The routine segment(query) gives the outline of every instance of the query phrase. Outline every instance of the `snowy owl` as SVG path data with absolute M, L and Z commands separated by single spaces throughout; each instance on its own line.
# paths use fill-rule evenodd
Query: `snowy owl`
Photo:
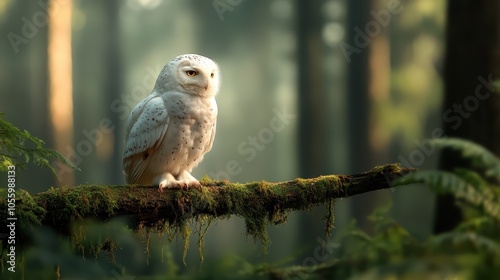
M 189 173 L 197 166 L 203 158 L 204 154 L 211 150 L 215 135 L 216 127 L 216 119 L 218 110 L 215 98 L 219 88 L 220 77 L 218 65 L 209 58 L 194 54 L 184 54 L 173 59 L 164 66 L 158 77 L 152 93 L 137 104 L 130 114 L 128 120 L 123 161 L 123 170 L 128 184 L 159 185 L 160 192 L 165 188 L 200 187 L 200 183 Z

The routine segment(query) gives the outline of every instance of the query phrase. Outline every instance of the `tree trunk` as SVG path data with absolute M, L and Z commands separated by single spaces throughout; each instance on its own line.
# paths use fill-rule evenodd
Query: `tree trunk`
M 329 140 L 328 133 L 331 123 L 327 113 L 329 109 L 325 88 L 324 62 L 325 58 L 324 43 L 322 37 L 322 32 L 324 23 L 321 11 L 325 1 L 316 0 L 312 1 L 297 0 L 296 5 L 296 16 L 298 72 L 298 106 L 299 112 L 298 135 L 298 150 L 299 176 L 304 177 L 312 177 L 331 173 L 331 162 L 334 157 L 328 153 L 330 145 L 335 145 Z M 314 208 L 306 215 L 301 215 L 299 230 L 299 238 L 304 241 L 303 246 L 313 248 L 317 236 L 321 234 L 321 219 L 311 219 L 311 216 L 322 216 L 322 209 Z
M 331 155 L 327 155 L 328 138 L 326 133 L 330 123 L 325 114 L 328 107 L 324 84 L 324 70 L 323 42 L 321 32 L 323 25 L 323 21 L 321 16 L 321 12 L 323 1 L 298 1 L 297 2 L 298 58 L 298 69 L 299 118 L 299 161 L 300 165 L 299 169 L 300 176 L 309 177 L 328 173 L 328 163 L 331 159 Z
M 108 0 L 103 3 L 106 13 L 106 23 L 104 27 L 107 29 L 104 33 L 103 41 L 107 43 L 104 44 L 104 55 L 105 55 L 107 78 L 104 83 L 105 100 L 105 104 L 111 104 L 123 94 L 123 66 L 121 54 L 122 48 L 122 42 L 120 39 L 120 31 L 119 13 L 121 6 L 121 1 L 115 0 Z M 110 133 L 105 133 L 103 137 L 110 137 L 102 142 L 112 143 L 108 146 L 109 154 L 106 159 L 106 163 L 108 178 L 102 182 L 107 183 L 120 182 L 123 177 L 122 168 L 121 170 L 123 138 L 121 132 L 125 122 L 116 113 L 108 112 L 108 117 L 114 125 L 114 130 Z M 115 147 L 121 147 L 118 149 Z
M 74 126 L 73 101 L 73 81 L 72 72 L 73 68 L 72 49 L 72 1 L 66 1 L 65 5 L 61 5 L 57 8 L 48 8 L 48 21 L 48 55 L 49 105 L 50 121 L 53 133 L 52 141 L 54 141 L 55 150 L 63 152 L 69 147 L 73 147 Z M 75 176 L 73 170 L 68 169 L 68 171 L 60 175 L 60 180 L 57 185 L 74 185 L 75 181 Z M 55 1 L 49 1 L 49 5 L 53 7 L 60 4 Z
M 500 78 L 500 6 L 500 2 L 496 0 L 480 0 L 476 1 L 462 0 L 454 0 L 448 2 L 448 23 L 444 84 L 445 86 L 445 99 L 443 105 L 443 118 L 445 135 L 449 137 L 458 137 L 472 140 L 489 149 L 496 155 L 500 157 L 500 97 L 492 84 Z M 451 230 L 461 221 L 462 215 L 451 196 L 439 196 L 437 200 L 436 216 L 433 230 L 437 233 Z M 440 165 L 443 169 L 450 170 L 457 167 L 468 167 L 468 163 L 461 160 L 459 155 L 449 150 L 442 150 Z
M 349 132 L 348 136 L 349 142 L 349 170 L 352 172 L 358 172 L 372 166 L 373 160 L 373 154 L 369 145 L 370 129 L 369 123 L 370 111 L 369 88 L 370 81 L 369 55 L 375 38 L 371 38 L 367 45 L 363 47 L 355 44 L 355 38 L 359 36 L 355 29 L 359 28 L 365 33 L 365 27 L 370 20 L 370 10 L 373 5 L 372 0 L 350 0 L 348 3 L 347 37 L 350 45 L 360 48 L 361 52 L 352 54 L 348 66 L 347 96 L 348 96 L 348 123 Z M 372 194 L 365 196 L 359 196 L 350 201 L 352 215 L 364 229 L 370 231 L 371 227 L 366 218 L 373 211 L 378 200 Z

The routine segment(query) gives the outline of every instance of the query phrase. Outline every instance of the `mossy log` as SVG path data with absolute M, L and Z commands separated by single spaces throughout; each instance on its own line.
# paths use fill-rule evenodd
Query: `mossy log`
M 160 193 L 156 187 L 135 185 L 115 186 L 83 185 L 75 187 L 66 187 L 52 188 L 47 191 L 31 196 L 26 192 L 18 196 L 16 215 L 26 224 L 33 223 L 47 225 L 62 231 L 73 221 L 86 218 L 105 220 L 122 215 L 130 215 L 143 224 L 152 223 L 161 220 L 173 224 L 201 215 L 212 217 L 227 217 L 231 215 L 237 215 L 246 219 L 247 233 L 258 236 L 266 222 L 277 224 L 285 221 L 288 211 L 308 209 L 314 205 L 331 202 L 337 198 L 343 198 L 362 193 L 391 187 L 390 182 L 395 178 L 413 171 L 413 169 L 404 168 L 395 163 L 382 166 L 378 166 L 367 172 L 353 175 L 331 175 L 308 179 L 299 179 L 275 183 L 261 181 L 244 184 L 221 181 L 201 180 L 202 188 L 185 190 L 175 189 L 168 189 Z M 0 213 L 7 213 L 7 206 L 5 201 L 0 204 Z

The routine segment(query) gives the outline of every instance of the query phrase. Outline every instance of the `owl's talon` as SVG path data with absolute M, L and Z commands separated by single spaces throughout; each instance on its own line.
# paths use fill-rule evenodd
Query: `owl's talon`
M 161 193 L 163 193 L 163 189 L 166 188 L 167 188 L 167 184 L 165 182 L 161 182 L 160 184 L 159 182 L 159 186 L 158 191 Z
M 193 182 L 189 182 L 188 186 L 191 188 L 194 188 L 200 191 L 201 191 L 201 184 L 197 181 L 191 181 Z
M 178 187 L 179 186 L 181 190 L 185 190 L 183 189 L 187 190 L 188 188 L 188 184 L 187 186 L 186 182 L 179 181 L 178 183 Z

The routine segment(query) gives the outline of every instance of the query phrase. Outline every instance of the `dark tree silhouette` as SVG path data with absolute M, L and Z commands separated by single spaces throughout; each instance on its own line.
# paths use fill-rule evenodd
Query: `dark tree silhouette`
M 493 0 L 470 1 L 466 0 L 453 0 L 448 3 L 448 13 L 445 68 L 445 98 L 443 106 L 444 133 L 449 137 L 458 137 L 472 140 L 486 147 L 499 157 L 500 154 L 500 97 L 492 82 L 500 78 L 500 18 L 497 13 L 500 9 L 500 2 Z M 447 231 L 455 227 L 462 218 L 461 212 L 455 205 L 453 198 L 449 196 L 439 196 L 437 202 L 436 217 L 434 227 L 435 232 Z M 444 150 L 441 155 L 440 166 L 445 169 L 452 169 L 458 166 L 465 167 L 470 164 L 463 162 L 455 152 Z
M 104 85 L 104 89 L 106 96 L 105 104 L 112 104 L 114 100 L 118 98 L 123 92 L 123 60 L 121 56 L 121 47 L 119 14 L 121 1 L 115 0 L 102 2 L 106 15 L 106 24 L 103 26 L 107 29 L 103 34 L 102 38 L 105 43 L 103 44 L 106 61 L 106 71 L 108 76 Z M 109 183 L 115 182 L 123 177 L 122 170 L 115 165 L 121 163 L 122 149 L 114 149 L 110 152 L 112 153 L 108 161 L 107 173 L 110 177 L 104 182 Z M 109 118 L 115 126 L 113 141 L 113 147 L 122 147 L 123 139 L 121 133 L 124 122 L 116 113 L 109 112 Z
M 347 112 L 349 148 L 349 167 L 351 172 L 356 172 L 368 168 L 373 162 L 373 154 L 369 145 L 369 134 L 370 130 L 369 123 L 370 110 L 369 89 L 370 74 L 369 71 L 369 56 L 371 43 L 367 42 L 366 48 L 361 48 L 359 53 L 352 53 L 350 56 L 350 61 L 348 65 L 347 82 L 348 94 L 347 92 L 348 108 Z M 357 28 L 364 30 L 367 23 L 371 20 L 370 15 L 370 10 L 372 6 L 372 1 L 360 0 L 348 1 L 347 39 L 350 40 L 349 44 L 358 48 L 361 47 L 355 43 L 358 36 Z M 353 217 L 365 228 L 369 228 L 371 226 L 366 222 L 366 218 L 375 206 L 377 200 L 371 194 L 366 196 L 361 195 L 356 197 L 351 200 L 351 209 Z

